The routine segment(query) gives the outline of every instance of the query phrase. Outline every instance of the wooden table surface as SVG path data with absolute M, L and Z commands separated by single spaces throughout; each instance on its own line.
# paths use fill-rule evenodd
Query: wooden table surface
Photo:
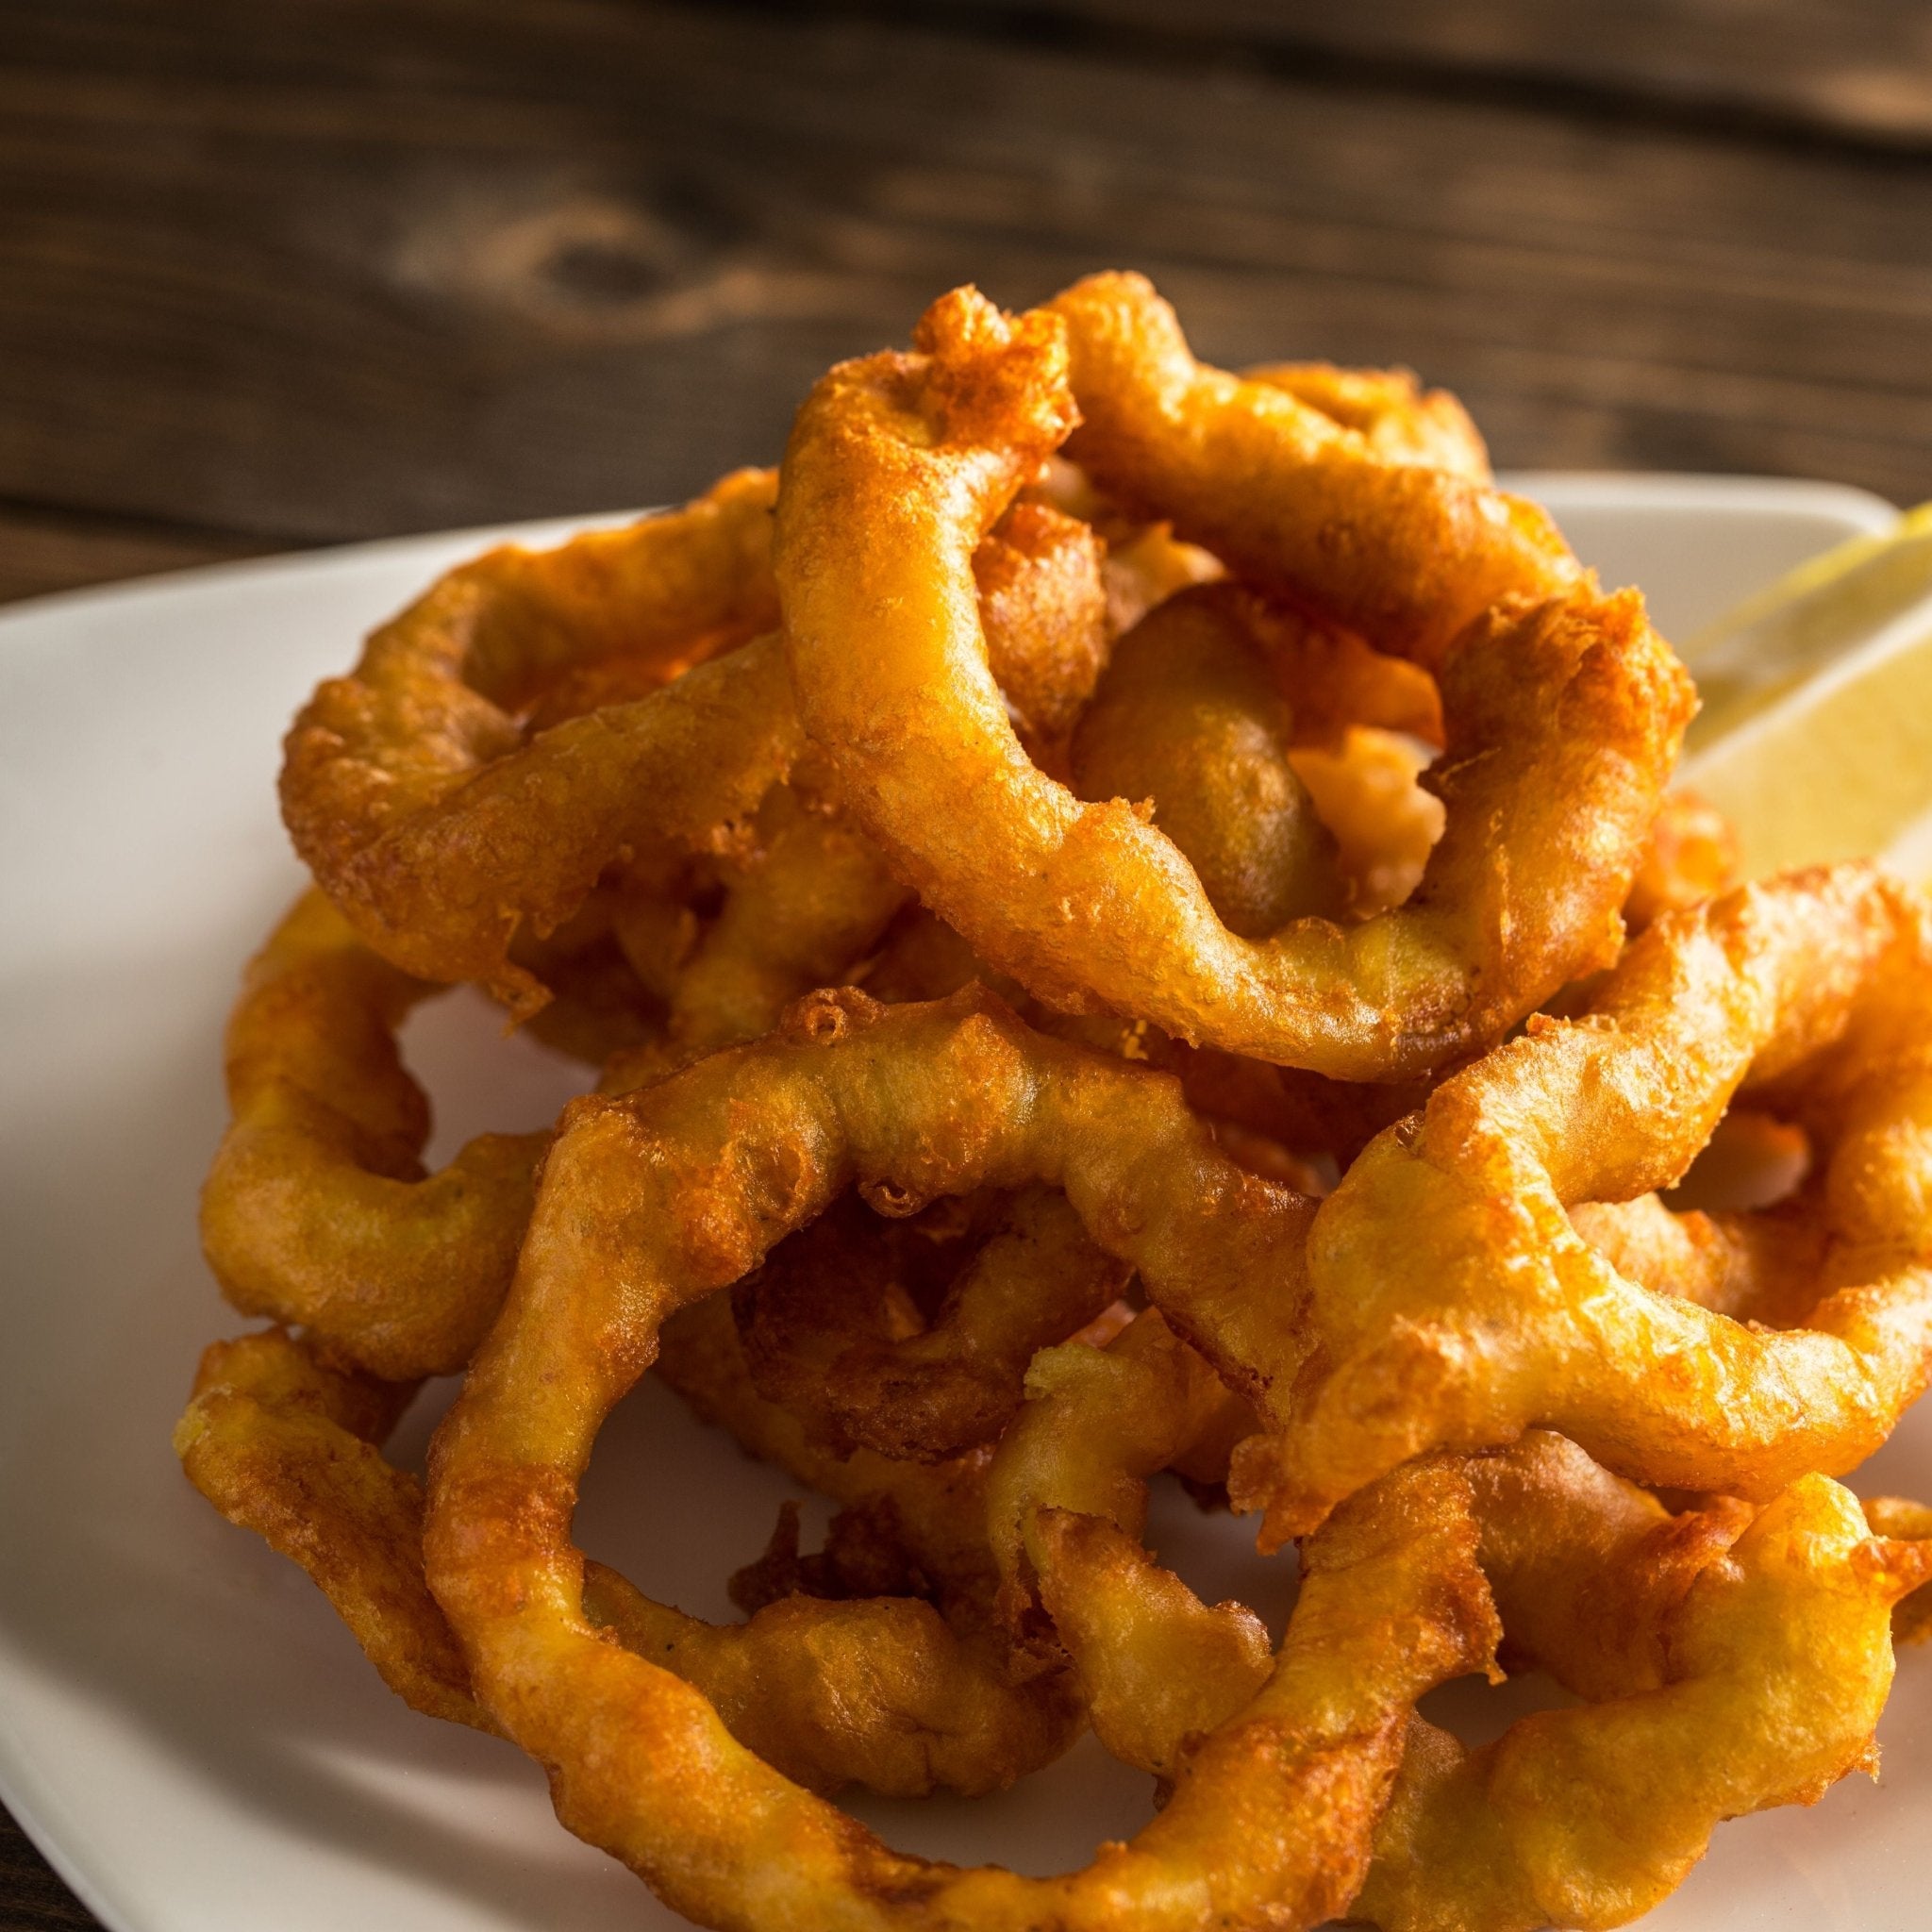
M 1231 362 L 1292 354 L 1414 365 L 1470 402 L 1502 465 L 1759 472 L 1839 478 L 1907 502 L 1932 496 L 1932 10 L 1905 0 L 1233 0 L 675 7 L 636 0 L 0 0 L 0 599 L 296 545 L 679 498 L 731 463 L 774 458 L 797 397 L 830 359 L 901 338 L 930 295 L 967 277 L 1017 305 L 1102 264 L 1145 267 L 1176 301 L 1202 353 Z M 0 1816 L 0 1932 L 94 1924 Z

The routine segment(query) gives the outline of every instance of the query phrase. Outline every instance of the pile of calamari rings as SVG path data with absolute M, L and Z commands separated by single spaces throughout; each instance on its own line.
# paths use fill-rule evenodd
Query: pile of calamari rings
M 1143 278 L 1108 273 L 1017 316 L 961 288 L 927 310 L 911 347 L 839 365 L 806 398 L 779 469 L 734 473 L 688 507 L 539 552 L 499 547 L 437 581 L 303 707 L 287 740 L 281 805 L 314 882 L 251 962 L 225 1041 L 230 1119 L 201 1202 L 206 1254 L 229 1301 L 271 1325 L 207 1350 L 175 1443 L 195 1488 L 309 1573 L 391 1688 L 415 1708 L 510 1740 L 545 1767 L 559 1819 L 702 1926 L 904 1932 L 1292 1932 L 1339 1917 L 1406 1932 L 1622 1925 L 1673 1890 L 1726 1817 L 1815 1798 L 1874 1757 L 1894 1647 L 1931 1620 L 1932 1510 L 1840 1486 L 1924 1390 L 1932 1356 L 1932 909 L 1863 864 L 1734 885 L 1730 828 L 1670 784 L 1694 690 L 1634 591 L 1604 591 L 1536 506 L 1499 492 L 1462 407 L 1401 372 L 1206 366 Z M 730 1581 L 742 1622 L 712 1624 L 656 1600 L 573 1542 L 577 1488 L 609 1410 L 648 1374 L 834 1511 L 821 1550 L 803 1550 L 795 1504 Z M 897 1797 L 1003 1790 L 1091 1732 L 1153 1783 L 1148 1822 L 1060 1877 L 951 1866 L 893 1850 L 828 1800 L 851 1785 Z M 411 1008 L 468 983 L 587 1074 L 551 1129 L 484 1135 L 428 1171 L 429 1106 L 398 1048 Z M 1202 1507 L 1257 1512 L 1260 1550 L 1300 1575 L 1286 1626 L 1197 1595 L 1144 1542 L 1150 1482 L 1170 1473 Z M 1441 1683 L 1541 1670 L 1569 1694 L 1473 1752 L 1416 1712 Z M 462 1375 L 421 1476 L 383 1449 L 425 1378 Z

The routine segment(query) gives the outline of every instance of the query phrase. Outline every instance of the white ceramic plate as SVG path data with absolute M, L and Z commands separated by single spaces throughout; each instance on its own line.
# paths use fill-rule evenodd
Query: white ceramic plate
M 194 1193 L 222 1124 L 217 1037 L 241 961 L 300 884 L 273 804 L 279 733 L 313 681 L 351 661 L 359 633 L 480 541 L 474 533 L 218 570 L 25 607 L 0 619 L 0 1795 L 113 1932 L 484 1932 L 487 1927 L 590 1932 L 672 1923 L 627 1874 L 555 1825 L 538 1773 L 510 1747 L 414 1716 L 383 1690 L 306 1578 L 212 1513 L 181 1479 L 167 1442 L 201 1344 L 242 1326 L 219 1302 L 195 1249 Z M 1907 1656 L 1885 1725 L 1882 1782 L 1846 1781 L 1812 1811 L 1780 1811 L 1723 1828 L 1711 1857 L 1651 1924 L 1697 1932 L 1899 1932 L 1924 1924 L 1932 1878 L 1932 1656 Z M 1886 527 L 1890 507 L 1847 490 L 1718 479 L 1528 478 L 1610 581 L 1642 581 L 1665 632 L 1685 636 L 1735 598 L 1846 534 Z M 698 1614 L 729 1615 L 721 1579 L 759 1549 L 787 1483 L 739 1457 L 649 1388 L 618 1415 L 600 1455 L 580 1520 L 589 1548 Z M 863 1814 L 912 1849 L 1047 1871 L 1076 1863 L 1147 1815 L 1148 1788 L 1088 1745 L 1008 1794 L 975 1805 L 863 1805 Z M 443 1150 L 475 1130 L 543 1123 L 580 1078 L 459 993 L 426 1009 L 408 1044 L 439 1102 Z M 1165 1499 L 1156 1514 L 1158 1546 L 1198 1584 L 1280 1613 L 1281 1574 L 1254 1556 L 1240 1527 Z M 1877 1486 L 1932 1494 L 1932 1410 L 1909 1424 L 1870 1474 Z M 1493 1698 L 1449 1692 L 1467 1724 L 1492 1727 L 1523 1686 Z

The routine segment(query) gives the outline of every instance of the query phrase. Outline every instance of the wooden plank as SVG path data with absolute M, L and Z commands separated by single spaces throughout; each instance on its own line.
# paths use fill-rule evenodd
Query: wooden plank
M 923 17 L 984 33 L 1009 35 L 1021 27 L 1063 47 L 1116 46 L 1155 58 L 1258 58 L 1303 76 L 1412 78 L 1441 90 L 1457 83 L 1494 91 L 1539 91 L 1570 110 L 1643 108 L 1683 122 L 1767 130 L 1784 128 L 1882 146 L 1932 147 L 1932 10 L 1913 0 L 1031 0 L 1023 9 L 1007 0 L 952 0 L 918 9 Z M 833 5 L 823 11 L 887 14 L 903 8 Z
M 99 1932 L 99 1922 L 74 1898 L 5 1809 L 0 1809 L 0 1925 L 7 1932 Z
M 1143 264 L 1175 295 L 1203 350 L 1235 361 L 1293 351 L 1411 363 L 1465 391 L 1507 463 L 1724 469 L 1835 475 L 1906 499 L 1932 494 L 1932 166 L 1911 158 L 1790 147 L 1377 83 L 1339 86 L 910 30 L 604 0 L 499 0 L 488 7 L 328 0 L 147 9 L 117 0 L 17 13 L 0 100 L 0 496 L 306 541 L 681 496 L 729 462 L 774 457 L 797 397 L 829 359 L 903 336 L 924 297 L 969 276 L 1019 302 L 1103 262 Z
M 0 506 L 0 603 L 68 590 L 189 568 L 258 553 L 264 546 L 240 537 L 161 528 L 110 519 L 78 518 Z

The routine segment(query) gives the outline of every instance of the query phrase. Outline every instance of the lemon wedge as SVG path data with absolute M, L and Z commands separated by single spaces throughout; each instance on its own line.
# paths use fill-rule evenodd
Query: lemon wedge
M 1932 879 L 1932 504 L 1903 516 L 1891 532 L 1853 541 L 1801 567 L 1687 642 L 1681 652 L 1699 685 L 1705 707 L 1690 729 L 1679 781 L 1724 811 L 1739 831 L 1744 875 L 1755 877 L 1795 865 L 1876 855 L 1918 880 Z

